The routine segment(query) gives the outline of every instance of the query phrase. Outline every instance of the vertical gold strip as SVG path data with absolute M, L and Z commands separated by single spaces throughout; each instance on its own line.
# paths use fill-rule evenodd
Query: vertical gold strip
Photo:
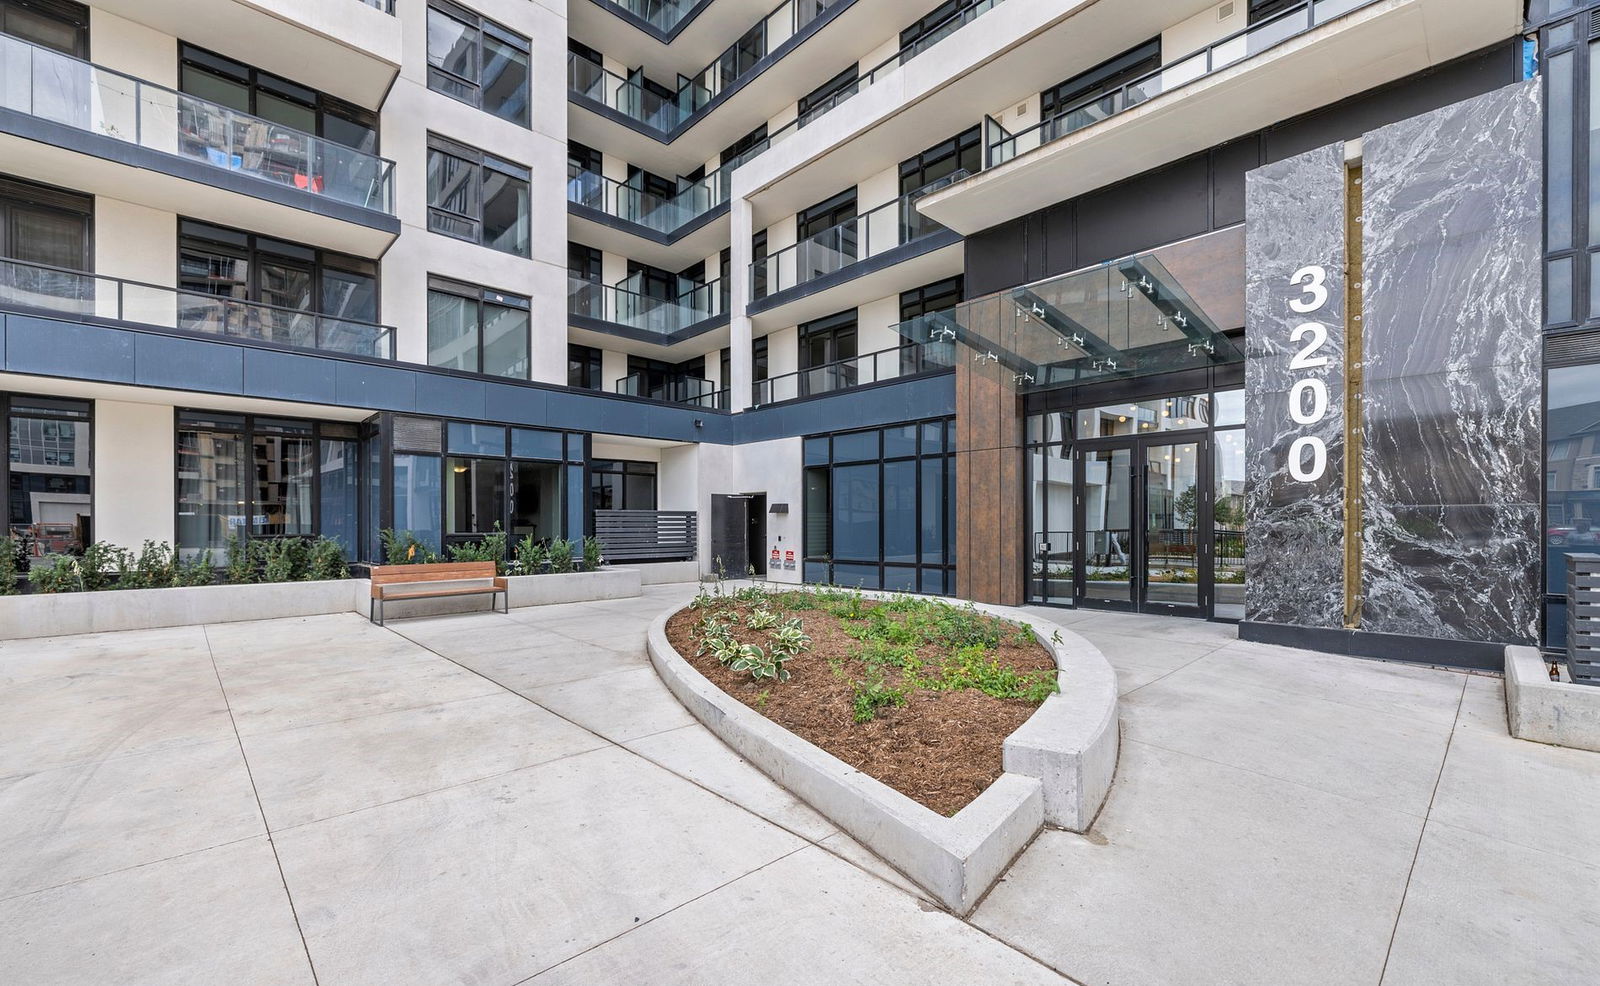
M 1361 540 L 1362 536 L 1362 474 L 1363 300 L 1363 224 L 1362 167 L 1358 163 L 1347 169 L 1346 268 L 1346 340 L 1344 360 L 1344 476 L 1345 480 L 1344 521 L 1345 626 L 1352 629 L 1360 627 L 1363 597 Z

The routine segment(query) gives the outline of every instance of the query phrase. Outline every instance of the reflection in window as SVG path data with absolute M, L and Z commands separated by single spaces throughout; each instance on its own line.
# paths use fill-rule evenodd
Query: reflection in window
M 429 88 L 478 107 L 495 116 L 523 126 L 529 126 L 529 92 L 530 40 L 466 9 L 442 0 L 432 0 L 428 8 L 427 41 Z
M 91 490 L 92 462 L 90 412 L 88 403 L 19 397 L 12 399 L 6 449 L 8 473 L 8 534 L 19 540 L 34 558 L 49 554 L 79 554 L 93 538 Z
M 1600 552 L 1600 443 L 1600 365 L 1549 369 L 1547 379 L 1546 441 L 1545 458 L 1546 495 L 1543 539 L 1547 604 L 1559 604 L 1566 594 L 1566 556 L 1575 552 Z M 1563 646 L 1566 635 L 1560 621 L 1547 617 L 1546 645 Z
M 430 365 L 476 373 L 525 379 L 529 377 L 531 320 L 528 298 L 432 278 L 428 295 L 428 361 Z
M 430 230 L 521 257 L 529 257 L 531 247 L 530 226 L 529 169 L 430 134 L 427 165 L 427 188 Z

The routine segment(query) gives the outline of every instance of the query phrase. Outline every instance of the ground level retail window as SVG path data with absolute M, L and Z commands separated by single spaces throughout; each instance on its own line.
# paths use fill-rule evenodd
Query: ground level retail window
M 804 581 L 942 595 L 954 592 L 954 419 L 938 419 L 875 429 L 809 437 L 804 441 Z
M 31 558 L 54 554 L 79 554 L 94 540 L 92 498 L 93 463 L 92 452 L 93 415 L 90 402 L 19 395 L 0 396 L 0 433 L 6 436 L 6 453 L 0 465 L 7 492 L 7 532 Z

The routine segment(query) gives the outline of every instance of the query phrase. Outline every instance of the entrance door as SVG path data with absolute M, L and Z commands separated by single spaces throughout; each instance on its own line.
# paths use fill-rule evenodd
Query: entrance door
M 1211 605 L 1211 539 L 1202 535 L 1211 525 L 1209 440 L 1201 436 L 1183 441 L 1153 436 L 1149 438 L 1087 444 L 1076 449 L 1076 526 L 1081 535 L 1074 546 L 1075 602 L 1082 606 L 1179 615 L 1207 616 Z

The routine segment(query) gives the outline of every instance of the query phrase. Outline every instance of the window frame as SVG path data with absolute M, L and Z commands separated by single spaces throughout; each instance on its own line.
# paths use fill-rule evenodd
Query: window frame
M 205 295 L 210 293 L 184 287 L 183 257 L 186 247 L 197 250 L 212 249 L 218 256 L 231 255 L 247 264 L 246 297 L 240 300 L 255 304 L 273 304 L 262 300 L 261 269 L 264 261 L 280 260 L 305 263 L 311 266 L 313 306 L 306 313 L 338 320 L 363 321 L 338 313 L 324 311 L 326 277 L 329 271 L 372 278 L 374 309 L 370 324 L 382 325 L 382 289 L 381 264 L 377 261 L 179 215 L 177 227 L 176 289 L 180 294 Z M 275 252 L 273 246 L 287 248 Z
M 5 492 L 4 510 L 6 517 L 0 535 L 13 536 L 11 517 L 11 488 L 12 470 L 11 427 L 13 418 L 63 421 L 85 425 L 88 430 L 88 502 L 89 527 L 80 549 L 96 541 L 96 475 L 94 451 L 97 446 L 97 402 L 93 400 L 6 391 L 0 391 L 0 453 L 0 489 Z M 19 413 L 19 405 L 29 408 L 29 413 Z
M 531 169 L 519 164 L 429 132 L 427 136 L 427 162 L 425 168 L 425 191 L 429 232 L 481 246 L 501 253 L 526 259 L 531 258 L 532 230 L 532 192 Z M 487 201 L 485 191 L 491 170 L 522 184 L 528 206 L 522 217 L 527 233 L 527 243 L 522 251 L 506 250 L 487 241 L 485 234 Z M 472 186 L 475 214 L 457 212 L 435 204 L 431 187 L 433 158 L 437 154 L 454 159 L 472 169 Z M 436 215 L 458 222 L 471 230 L 472 235 L 461 235 L 435 223 Z
M 427 86 L 429 90 L 474 107 L 494 117 L 524 128 L 531 128 L 533 61 L 530 39 L 493 20 L 448 0 L 427 0 L 424 30 L 426 35 L 434 15 L 446 17 L 466 26 L 473 34 L 474 78 L 469 79 L 435 64 L 430 53 L 426 59 L 427 71 Z M 486 35 L 519 51 L 527 58 L 525 77 L 522 89 L 522 111 L 519 117 L 506 116 L 484 105 L 483 73 L 485 64 L 485 41 Z M 461 90 L 471 93 L 472 99 L 464 98 L 455 91 L 435 85 L 436 74 L 458 84 Z
M 315 124 L 310 133 L 333 143 L 376 156 L 381 154 L 381 118 L 379 113 L 276 74 L 194 44 L 179 40 L 177 90 L 201 99 L 209 98 L 185 89 L 185 69 L 193 69 L 230 78 L 244 86 L 248 93 L 249 107 L 242 111 L 266 119 L 260 108 L 259 101 L 261 94 L 296 103 L 312 112 Z M 351 145 L 328 135 L 327 121 L 330 115 L 365 128 L 371 135 L 371 147 Z
M 437 364 L 432 361 L 431 316 L 428 321 L 428 365 L 440 369 L 496 379 L 531 379 L 533 322 L 530 297 L 430 274 L 427 279 L 426 290 L 430 298 L 429 309 L 431 313 L 431 296 L 437 293 L 472 301 L 476 307 L 475 334 L 476 369 L 462 370 Z M 500 308 L 524 311 L 528 316 L 524 351 L 525 371 L 522 376 L 492 373 L 485 370 L 484 309 L 492 305 Z
M 0 0 L 0 31 L 30 43 L 86 61 L 90 60 L 91 46 L 91 11 L 88 5 L 68 0 Z M 76 30 L 74 49 L 67 51 L 6 31 L 10 10 L 24 9 L 41 14 L 46 18 Z

